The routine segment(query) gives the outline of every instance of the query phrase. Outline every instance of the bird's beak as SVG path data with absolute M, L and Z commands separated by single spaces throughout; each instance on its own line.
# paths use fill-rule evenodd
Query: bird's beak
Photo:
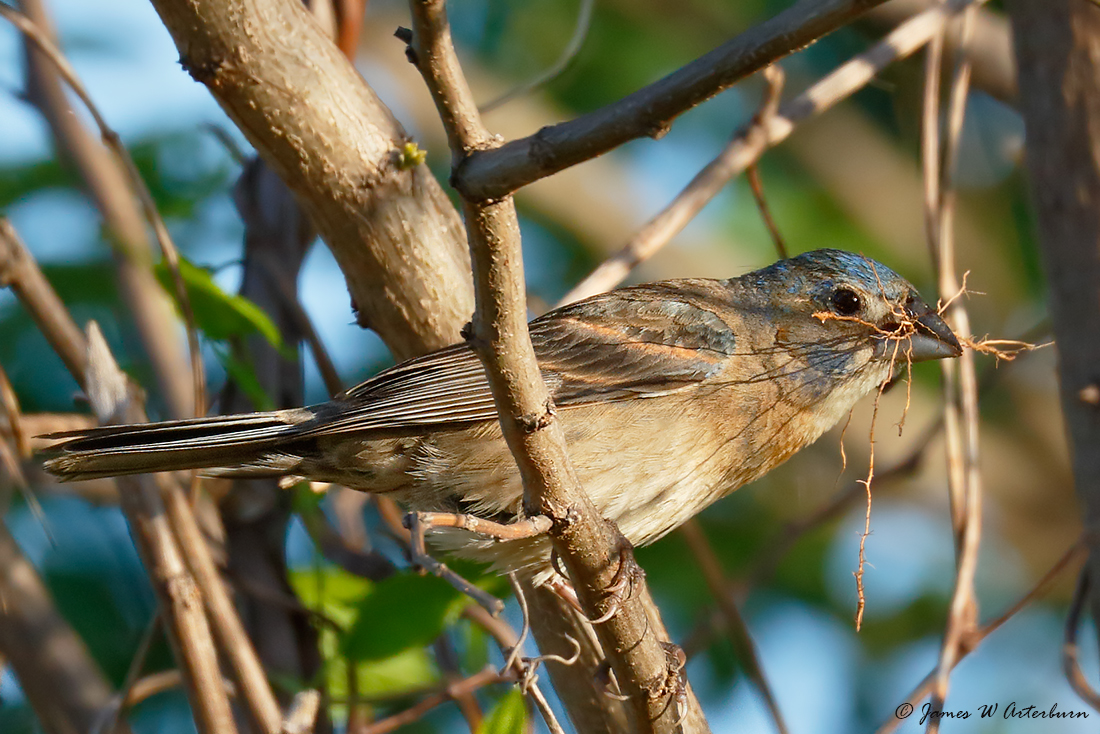
M 962 353 L 962 348 L 957 338 L 947 325 L 935 312 L 930 311 L 916 319 L 917 332 L 910 338 L 911 346 L 910 358 L 914 361 L 919 361 L 959 357 Z
M 957 338 L 950 328 L 936 312 L 918 298 L 914 298 L 907 305 L 906 312 L 915 328 L 914 333 L 904 338 L 883 339 L 878 346 L 884 357 L 904 359 L 914 362 L 957 357 L 962 354 L 962 348 Z

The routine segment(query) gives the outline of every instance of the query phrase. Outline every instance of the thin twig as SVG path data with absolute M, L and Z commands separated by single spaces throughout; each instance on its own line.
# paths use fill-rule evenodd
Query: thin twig
M 160 614 L 158 609 L 150 619 L 133 655 L 125 677 L 119 691 L 108 710 L 106 719 L 102 727 L 97 727 L 89 734 L 116 734 L 119 730 L 122 711 L 130 705 L 132 692 L 140 677 L 157 632 L 160 628 Z
M 296 693 L 288 713 L 282 724 L 281 734 L 309 734 L 313 731 L 319 713 L 322 700 L 320 692 L 316 690 L 310 689 Z
M 957 561 L 956 580 L 932 694 L 932 711 L 941 712 L 946 699 L 951 671 L 960 655 L 964 638 L 974 631 L 978 614 L 978 602 L 974 585 L 977 569 L 981 532 L 982 487 L 978 451 L 978 394 L 973 352 L 965 349 L 958 361 L 947 360 L 943 363 L 948 459 L 953 468 L 949 473 L 953 523 L 955 527 Z M 935 250 L 935 260 L 939 274 L 941 298 L 948 298 L 961 290 L 956 275 L 954 231 L 955 194 L 954 185 L 970 76 L 970 64 L 966 54 L 967 43 L 976 6 L 971 6 L 961 16 L 959 33 L 958 58 L 949 93 L 946 134 L 940 150 L 924 149 L 925 160 L 943 155 L 939 179 L 926 183 L 931 189 L 926 203 L 937 206 L 928 216 L 929 222 L 936 224 L 935 239 L 930 241 Z M 955 333 L 964 339 L 970 336 L 969 321 L 963 299 L 954 299 L 947 311 L 948 321 Z M 928 723 L 928 734 L 938 733 L 940 717 L 932 716 Z M 939 125 L 938 115 L 928 113 L 924 125 Z M 940 69 L 929 66 L 928 73 L 938 76 Z M 926 173 L 935 167 L 929 162 Z M 934 103 L 930 94 L 926 101 Z
M 535 134 L 499 147 L 472 152 L 455 173 L 455 188 L 469 201 L 497 201 L 530 183 L 604 153 L 631 140 L 645 136 L 657 138 L 667 132 L 676 117 L 741 80 L 840 27 L 864 11 L 879 4 L 883 0 L 802 0 L 764 23 L 754 27 L 662 79 L 614 103 L 570 121 L 542 128 Z
M 487 114 L 497 109 L 513 99 L 529 93 L 545 85 L 563 73 L 579 52 L 588 33 L 596 0 L 580 0 L 580 6 L 576 23 L 571 37 L 558 59 L 549 67 L 538 74 L 480 107 L 481 114 Z
M 861 628 L 866 604 L 863 578 L 866 562 L 866 543 L 871 533 L 872 483 L 875 476 L 875 429 L 881 397 L 888 383 L 883 381 L 876 393 L 872 412 L 871 425 L 869 433 L 869 449 L 868 470 L 864 479 L 856 483 L 863 488 L 866 501 L 864 524 L 859 540 L 857 569 L 854 574 L 857 590 L 857 608 L 855 616 L 855 626 L 857 633 Z M 891 358 L 891 372 L 894 371 Z
M 271 266 L 266 260 L 260 259 L 259 263 L 283 297 L 285 306 L 296 327 L 303 337 L 310 351 L 330 397 L 343 392 L 343 385 L 335 365 L 309 316 L 297 295 L 297 290 L 288 278 Z
M 747 675 L 761 696 L 779 734 L 787 734 L 788 730 L 784 718 L 761 666 L 753 638 L 732 594 L 719 560 L 698 521 L 693 518 L 680 527 L 679 532 L 687 543 L 722 614 L 730 641 L 733 645 Z
M 763 221 L 771 237 L 779 259 L 788 259 L 789 251 L 774 219 L 764 193 L 758 165 L 754 163 L 747 167 L 745 173 L 752 194 Z
M 205 377 L 195 318 L 185 284 L 179 270 L 179 255 L 151 194 L 127 149 L 116 132 L 109 126 L 63 53 L 41 29 L 22 13 L 0 3 L 0 15 L 12 24 L 48 58 L 91 115 L 97 126 L 104 142 L 116 155 L 122 164 L 141 203 L 144 215 L 151 225 L 173 280 L 179 305 L 184 318 L 189 345 L 196 416 L 205 415 Z
M 551 734 L 564 734 L 564 730 L 537 683 L 537 677 L 530 673 L 530 663 L 521 656 L 522 647 L 529 625 L 526 599 L 513 574 L 509 576 L 523 615 L 524 634 L 518 635 L 511 626 L 486 612 L 482 607 L 470 605 L 465 608 L 463 615 L 472 622 L 482 627 L 493 637 L 505 658 L 506 664 L 500 675 L 510 672 L 518 678 L 523 691 L 533 700 Z
M 458 682 L 447 684 L 444 689 L 422 699 L 411 707 L 389 717 L 363 725 L 350 734 L 387 734 L 421 719 L 426 713 L 458 696 L 470 694 L 488 685 L 506 681 L 491 666 Z
M 0 417 L 6 418 L 11 437 L 11 447 L 4 441 L 0 439 L 0 468 L 4 469 L 20 492 L 32 514 L 42 528 L 50 542 L 54 541 L 47 518 L 37 497 L 30 487 L 22 468 L 22 461 L 31 457 L 30 439 L 23 427 L 22 414 L 17 397 L 5 371 L 0 366 Z M 4 496 L 0 508 L 0 517 L 7 511 L 9 496 Z
M 463 677 L 454 647 L 445 631 L 433 642 L 433 650 L 435 659 L 444 680 L 448 686 L 458 683 Z M 481 726 L 484 716 L 479 703 L 473 691 L 456 691 L 452 696 L 471 733 L 476 734 Z
M 1091 583 L 1087 564 L 1080 572 L 1078 583 L 1065 623 L 1064 640 L 1062 651 L 1063 671 L 1067 680 L 1076 693 L 1091 706 L 1100 712 L 1100 694 L 1091 685 L 1085 677 L 1079 666 L 1077 636 L 1081 615 L 1087 602 Z

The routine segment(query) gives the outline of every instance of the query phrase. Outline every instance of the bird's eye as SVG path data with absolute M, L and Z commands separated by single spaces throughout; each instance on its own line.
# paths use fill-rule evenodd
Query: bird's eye
M 831 300 L 834 311 L 841 316 L 851 316 L 859 312 L 861 308 L 861 300 L 859 295 L 851 289 L 845 288 L 838 288 L 832 293 Z

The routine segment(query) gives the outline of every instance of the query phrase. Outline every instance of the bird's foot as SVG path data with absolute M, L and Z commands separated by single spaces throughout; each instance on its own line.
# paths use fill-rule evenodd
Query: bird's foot
M 655 688 L 648 692 L 649 697 L 656 702 L 668 698 L 669 703 L 676 705 L 678 716 L 676 727 L 681 723 L 687 702 L 686 655 L 681 647 L 671 642 L 659 642 L 666 655 L 666 675 L 664 680 Z M 617 692 L 613 673 L 609 662 L 605 659 L 596 670 L 596 687 L 607 697 L 622 701 L 628 700 L 629 697 Z
M 688 693 L 687 687 L 686 664 L 687 660 L 685 652 L 680 646 L 670 642 L 658 642 L 666 654 L 666 677 L 664 683 L 655 690 L 651 691 L 649 695 L 656 700 L 668 699 L 670 705 L 676 705 L 677 719 L 674 729 L 682 722 L 687 710 Z
M 544 534 L 550 529 L 552 522 L 549 517 L 539 515 L 510 523 L 500 523 L 468 514 L 436 512 L 412 512 L 405 515 L 404 525 L 411 530 L 415 522 L 425 531 L 431 528 L 454 528 L 466 530 L 490 538 L 503 541 L 524 539 Z
M 464 514 L 429 512 L 411 512 L 404 517 L 403 523 L 410 532 L 410 551 L 412 565 L 422 573 L 431 573 L 447 581 L 457 589 L 473 599 L 495 617 L 505 608 L 503 602 L 477 587 L 449 568 L 429 555 L 426 548 L 425 535 L 430 528 L 459 528 L 501 540 L 513 540 L 536 536 L 547 531 L 550 523 L 549 518 L 538 516 L 507 525 Z
M 630 546 L 622 546 L 619 552 L 619 565 L 610 585 L 604 591 L 605 612 L 595 619 L 588 618 L 574 588 L 560 565 L 556 551 L 552 552 L 551 563 L 558 575 L 546 582 L 545 586 L 557 596 L 582 615 L 592 624 L 599 624 L 607 622 L 615 616 L 621 608 L 623 603 L 632 595 L 634 587 L 645 577 L 644 570 L 635 562 Z
M 635 560 L 630 545 L 623 545 L 619 551 L 619 564 L 611 583 L 605 591 L 605 596 L 603 602 L 606 610 L 599 618 L 588 620 L 593 624 L 599 624 L 607 622 L 617 614 L 621 608 L 623 603 L 632 596 L 635 586 L 645 578 L 645 572 Z

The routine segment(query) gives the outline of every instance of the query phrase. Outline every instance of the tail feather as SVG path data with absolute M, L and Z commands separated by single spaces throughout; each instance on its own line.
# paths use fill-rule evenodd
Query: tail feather
M 297 433 L 297 426 L 313 417 L 312 411 L 295 410 L 170 421 L 159 423 L 112 426 L 50 434 L 43 437 L 63 440 L 48 450 L 55 455 L 44 463 L 45 469 L 65 481 L 72 481 L 130 474 L 225 467 L 255 462 Z

